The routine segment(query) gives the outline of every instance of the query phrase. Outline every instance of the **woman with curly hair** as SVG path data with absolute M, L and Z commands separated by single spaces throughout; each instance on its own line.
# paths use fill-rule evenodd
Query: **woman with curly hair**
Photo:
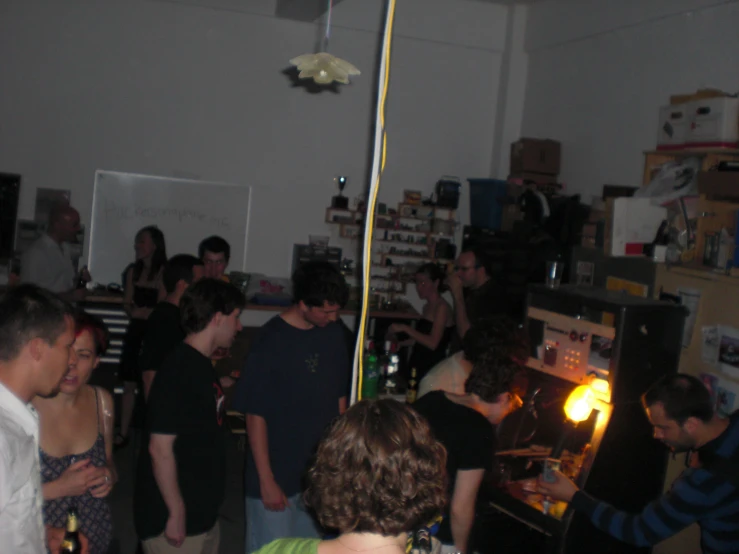
M 434 438 L 426 422 L 410 408 L 393 400 L 364 400 L 355 405 L 336 421 L 318 448 L 315 462 L 309 472 L 309 486 L 305 494 L 305 502 L 314 509 L 320 523 L 324 528 L 338 531 L 338 537 L 330 540 L 292 538 L 276 540 L 260 549 L 258 554 L 353 554 L 370 551 L 380 554 L 401 554 L 405 552 L 409 533 L 430 523 L 441 514 L 446 501 L 445 450 Z
M 512 411 L 521 406 L 521 400 L 514 391 L 514 379 L 521 369 L 520 362 L 512 357 L 506 349 L 493 348 L 479 354 L 464 385 L 465 394 L 455 394 L 438 390 L 430 392 L 412 405 L 428 422 L 435 436 L 445 447 L 448 453 L 446 468 L 449 484 L 449 508 L 443 519 L 437 538 L 443 543 L 442 552 L 458 552 L 463 554 L 469 551 L 469 538 L 472 527 L 477 494 L 485 472 L 492 468 L 495 445 L 495 427 Z

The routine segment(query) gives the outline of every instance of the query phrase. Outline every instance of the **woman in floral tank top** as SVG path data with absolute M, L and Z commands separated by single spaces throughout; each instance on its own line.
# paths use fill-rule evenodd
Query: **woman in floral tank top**
M 88 538 L 90 554 L 107 554 L 112 534 L 111 510 L 106 499 L 117 478 L 112 458 L 113 434 L 113 401 L 109 391 L 86 385 L 107 345 L 107 330 L 100 320 L 82 311 L 76 318 L 76 339 L 72 347 L 75 355 L 67 373 L 60 384 L 59 394 L 51 398 L 37 398 L 32 402 L 39 414 L 40 428 L 40 459 L 44 501 L 44 521 L 48 526 L 63 527 L 69 507 L 75 507 L 79 514 L 82 533 Z

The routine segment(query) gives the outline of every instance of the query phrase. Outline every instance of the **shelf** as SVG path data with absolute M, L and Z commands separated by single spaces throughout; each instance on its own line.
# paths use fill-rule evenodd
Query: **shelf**
M 739 157 L 739 149 L 722 148 L 688 149 L 679 149 L 662 150 L 647 150 L 643 152 L 646 155 L 661 155 L 683 157 L 688 157 L 694 155 L 719 154 L 735 155 Z
M 377 239 L 373 239 L 373 243 L 385 243 L 400 244 L 404 244 L 412 247 L 416 246 L 417 247 L 421 247 L 428 248 L 430 244 L 426 243 L 412 243 L 405 241 L 397 240 Z

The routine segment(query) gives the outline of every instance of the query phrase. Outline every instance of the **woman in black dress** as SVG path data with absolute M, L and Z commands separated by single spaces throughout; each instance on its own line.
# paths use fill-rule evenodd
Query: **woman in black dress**
M 146 332 L 147 320 L 152 310 L 163 295 L 162 278 L 163 267 L 167 259 L 164 235 L 156 226 L 148 226 L 138 231 L 134 245 L 137 260 L 126 271 L 124 294 L 124 308 L 130 319 L 124 340 L 119 377 L 124 383 L 124 391 L 122 399 L 120 432 L 115 439 L 116 448 L 127 445 L 129 431 L 135 405 L 135 391 L 141 379 L 141 371 L 138 362 L 142 342 Z
M 395 334 L 405 333 L 410 338 L 400 344 L 404 346 L 413 346 L 408 365 L 409 374 L 412 369 L 416 369 L 416 379 L 420 380 L 429 370 L 446 357 L 449 344 L 453 335 L 454 327 L 453 313 L 450 305 L 442 296 L 444 289 L 444 273 L 439 265 L 432 263 L 428 263 L 420 266 L 415 275 L 416 290 L 420 298 L 426 301 L 422 311 L 422 318 L 418 320 L 415 329 L 408 324 L 395 323 L 390 326 L 389 332 Z

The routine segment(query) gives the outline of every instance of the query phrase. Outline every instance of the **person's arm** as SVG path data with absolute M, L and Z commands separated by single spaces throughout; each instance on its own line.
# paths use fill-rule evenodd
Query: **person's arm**
M 468 542 L 474 519 L 477 494 L 484 475 L 484 469 L 458 470 L 450 504 L 450 522 L 454 546 L 457 551 L 463 554 L 467 552 Z
M 268 448 L 268 433 L 266 421 L 262 416 L 246 413 L 246 428 L 250 447 L 257 471 L 260 485 L 260 491 L 263 503 L 266 509 L 272 511 L 284 511 L 288 504 L 286 496 L 275 480 L 271 467 Z
M 573 509 L 587 516 L 595 527 L 619 540 L 640 547 L 650 546 L 662 541 L 694 523 L 709 510 L 720 503 L 733 492 L 733 487 L 727 483 L 712 492 L 710 499 L 692 484 L 690 477 L 683 475 L 675 481 L 671 490 L 650 504 L 639 514 L 632 514 L 618 510 L 607 503 L 597 500 L 578 488 L 572 481 L 559 472 L 555 472 L 555 483 L 548 483 L 539 477 L 537 490 L 556 499 L 568 502 Z
M 347 408 L 347 398 L 348 397 L 344 396 L 340 398 L 339 399 L 339 414 L 343 415 L 346 412 Z
M 456 274 L 450 273 L 447 277 L 446 281 L 453 299 L 455 323 L 459 337 L 463 338 L 471 326 L 466 309 L 462 283 Z
M 432 330 L 430 334 L 425 334 L 418 331 L 409 325 L 405 324 L 396 325 L 397 330 L 405 333 L 415 341 L 431 350 L 435 350 L 438 346 L 444 334 L 445 328 L 449 313 L 449 308 L 446 302 L 440 302 L 436 309 L 434 314 Z
M 105 446 L 106 460 L 105 473 L 101 482 L 97 487 L 90 490 L 90 494 L 96 498 L 102 498 L 108 495 L 117 481 L 118 477 L 113 457 L 113 449 L 115 429 L 114 414 L 114 402 L 112 396 L 107 390 L 97 387 L 97 394 L 99 395 L 98 416 L 103 426 L 103 434 Z
M 177 547 L 181 545 L 185 537 L 185 505 L 178 485 L 176 461 L 173 449 L 176 435 L 150 434 L 149 453 L 151 453 L 153 473 L 158 487 L 169 512 L 169 516 L 165 529 L 165 537 Z
M 142 372 L 142 380 L 144 392 L 145 401 L 148 401 L 149 396 L 152 384 L 154 380 L 155 374 L 156 376 L 156 371 L 152 370 L 146 370 Z

